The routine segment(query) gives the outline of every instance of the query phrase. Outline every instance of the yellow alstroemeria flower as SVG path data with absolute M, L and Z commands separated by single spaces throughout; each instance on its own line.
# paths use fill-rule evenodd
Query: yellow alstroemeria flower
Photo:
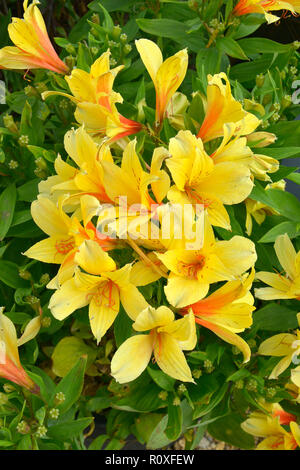
M 300 430 L 299 425 L 295 422 L 297 418 L 293 415 L 284 411 L 278 403 L 263 403 L 262 405 L 266 410 L 265 414 L 262 410 L 252 412 L 247 420 L 242 423 L 241 426 L 244 431 L 256 437 L 260 437 L 265 438 L 257 445 L 256 450 L 295 450 L 300 444 Z M 291 432 L 286 431 L 282 425 L 290 425 Z
M 59 155 L 56 159 L 54 164 L 57 175 L 48 177 L 46 180 L 39 183 L 39 192 L 43 195 L 57 201 L 60 196 L 67 194 L 75 197 L 68 199 L 68 204 L 73 203 L 75 209 L 79 203 L 79 197 L 87 194 L 95 197 L 102 202 L 111 202 L 105 191 L 103 181 L 103 170 L 101 162 L 106 161 L 113 163 L 113 159 L 108 145 L 97 145 L 82 126 L 76 130 L 68 131 L 65 135 L 64 140 L 64 144 L 66 151 L 77 167 L 75 167 L 63 161 Z
M 209 218 L 211 224 L 230 230 L 230 220 L 227 212 L 223 204 L 230 205 L 240 203 L 251 193 L 253 186 L 249 169 L 244 165 L 240 165 L 234 162 L 221 162 L 215 164 L 214 159 L 207 154 L 202 143 L 201 139 L 197 139 L 190 131 L 180 131 L 175 138 L 170 139 L 169 150 L 171 157 L 166 160 L 166 164 L 170 171 L 175 184 L 168 193 L 168 198 L 172 203 L 202 205 L 207 211 Z
M 283 357 L 274 368 L 271 373 L 269 379 L 277 379 L 279 375 L 283 373 L 291 364 L 294 360 L 297 365 L 299 363 L 300 353 L 300 330 L 298 329 L 295 334 L 289 333 L 278 334 L 271 337 L 264 341 L 260 346 L 257 352 L 262 355 Z M 296 371 L 293 376 L 297 381 L 297 377 L 300 384 L 298 374 L 297 376 L 298 371 Z M 300 326 L 300 314 L 298 314 L 298 321 Z
M 11 69 L 29 69 L 44 68 L 58 73 L 65 74 L 69 72 L 67 65 L 59 58 L 52 45 L 49 39 L 45 23 L 40 11 L 36 5 L 41 2 L 34 0 L 28 8 L 28 0 L 25 0 L 23 5 L 24 7 L 24 19 L 16 18 L 12 18 L 12 23 L 8 26 L 8 30 L 10 38 L 16 47 L 9 46 L 0 49 L 0 68 Z
M 257 257 L 254 243 L 249 239 L 239 236 L 234 236 L 230 241 L 216 241 L 213 230 L 206 217 L 204 228 L 204 243 L 202 248 L 195 250 L 187 250 L 184 242 L 182 248 L 177 246 L 175 249 L 170 249 L 164 253 L 156 253 L 157 256 L 170 271 L 168 282 L 165 291 L 167 298 L 171 305 L 178 308 L 185 307 L 199 301 L 207 294 L 210 284 L 221 281 L 235 280 L 255 264 Z
M 3 306 L 0 309 L 0 376 L 30 390 L 33 393 L 38 393 L 39 388 L 29 377 L 20 362 L 18 350 L 18 346 L 30 340 L 34 336 L 28 337 L 28 330 L 18 342 L 16 330 L 12 321 L 8 317 L 3 314 Z
M 94 207 L 94 197 L 85 195 L 81 197 L 81 214 L 86 215 L 84 228 L 75 215 L 71 219 L 62 209 L 63 200 L 57 205 L 49 199 L 40 196 L 31 206 L 31 213 L 34 221 L 49 237 L 35 244 L 24 253 L 25 256 L 47 263 L 61 264 L 57 277 L 53 279 L 48 287 L 54 287 L 68 279 L 73 275 L 76 264 L 74 259 L 77 249 L 84 240 L 93 239 L 106 250 L 114 248 L 114 240 L 109 240 L 108 237 L 102 237 L 89 219 L 88 215 L 90 206 Z
M 206 298 L 184 308 L 181 313 L 185 314 L 192 311 L 195 316 L 195 321 L 202 326 L 209 329 L 222 339 L 227 342 L 239 348 L 242 352 L 244 356 L 244 362 L 250 361 L 251 351 L 248 345 L 237 333 L 241 333 L 252 325 L 252 312 L 256 309 L 253 305 L 254 299 L 249 291 L 251 287 L 255 273 L 253 268 L 251 274 L 240 280 L 230 281 L 210 295 Z
M 274 246 L 277 257 L 286 275 L 264 272 L 258 272 L 255 277 L 271 287 L 255 289 L 255 296 L 260 299 L 265 300 L 288 299 L 300 299 L 300 252 L 296 253 L 292 243 L 288 235 L 284 234 L 277 237 Z
M 151 333 L 132 336 L 123 343 L 114 355 L 111 362 L 111 373 L 118 383 L 126 383 L 136 379 L 146 368 L 151 358 L 153 352 L 156 363 L 166 374 L 178 380 L 186 382 L 194 382 L 191 372 L 184 355 L 182 351 L 195 349 L 196 341 L 196 331 L 194 318 L 193 314 L 186 315 L 183 319 L 175 320 L 173 312 L 169 308 L 162 306 L 156 309 L 149 306 L 138 315 L 133 326 L 136 331 L 141 332 L 149 331 Z
M 257 154 L 247 145 L 249 142 L 249 137 L 263 133 L 254 133 L 246 137 L 241 137 L 239 133 L 236 133 L 236 124 L 224 124 L 223 129 L 223 139 L 220 145 L 211 156 L 215 163 L 230 162 L 238 164 L 242 164 L 248 167 L 254 177 L 260 180 L 267 181 L 271 180 L 267 173 L 275 173 L 279 168 L 279 164 L 278 160 L 268 156 Z M 261 141 L 259 141 L 258 145 L 261 145 Z
M 63 320 L 76 310 L 85 306 L 89 305 L 89 318 L 92 331 L 98 343 L 114 321 L 119 312 L 119 304 L 121 302 L 125 310 L 130 317 L 135 320 L 138 314 L 148 305 L 139 291 L 130 281 L 131 264 L 128 264 L 121 269 L 117 269 L 115 262 L 107 253 L 105 253 L 97 243 L 91 240 L 87 240 L 80 245 L 75 255 L 75 262 L 86 272 L 83 272 L 76 268 L 74 277 L 63 283 L 61 287 L 52 296 L 49 303 L 49 307 L 54 317 L 59 320 Z
M 120 167 L 113 163 L 108 161 L 102 161 L 103 175 L 103 182 L 106 194 L 117 205 L 112 210 L 112 218 L 118 220 L 116 229 L 118 236 L 124 238 L 124 234 L 120 232 L 124 226 L 122 220 L 126 219 L 126 229 L 129 235 L 133 232 L 140 236 L 141 243 L 147 243 L 151 246 L 152 241 L 155 248 L 164 248 L 160 245 L 159 240 L 147 240 L 151 238 L 151 223 L 149 223 L 152 215 L 154 215 L 157 208 L 162 202 L 168 191 L 170 186 L 170 181 L 169 177 L 165 171 L 161 169 L 162 162 L 167 157 L 168 153 L 166 149 L 162 148 L 156 148 L 151 161 L 150 173 L 144 171 L 136 151 L 136 141 L 134 138 L 126 147 L 124 151 Z M 99 220 L 99 224 L 103 217 L 109 217 L 109 211 L 104 210 L 105 216 L 100 215 Z M 149 193 L 149 189 L 150 184 L 155 201 Z
M 246 208 L 246 231 L 249 236 L 251 235 L 253 226 L 252 217 L 254 218 L 257 224 L 261 225 L 265 220 L 267 215 L 279 215 L 278 211 L 259 201 L 252 200 L 251 198 L 247 198 L 245 202 Z M 265 187 L 265 191 L 271 188 L 275 189 L 279 189 L 283 191 L 285 190 L 286 183 L 284 180 L 280 180 L 280 181 L 270 184 Z
M 117 112 L 116 103 L 122 103 L 123 100 L 120 94 L 113 91 L 113 86 L 116 75 L 123 67 L 123 65 L 111 70 L 109 61 L 110 51 L 108 50 L 99 57 L 92 65 L 89 73 L 80 69 L 74 69 L 70 76 L 65 77 L 71 91 L 72 95 L 60 92 L 51 91 L 47 91 L 42 94 L 43 100 L 54 95 L 59 95 L 67 97 L 76 104 L 75 118 L 79 123 L 84 125 L 88 132 L 92 134 L 95 138 L 109 136 L 112 141 L 117 140 L 132 134 L 138 133 L 142 127 L 140 123 L 126 118 Z
M 164 117 L 168 105 L 173 95 L 177 91 L 184 79 L 187 71 L 188 63 L 188 57 L 187 50 L 185 49 L 178 52 L 164 61 L 160 48 L 153 42 L 147 39 L 140 39 L 135 42 L 137 48 L 143 62 L 154 84 L 156 93 L 156 119 L 157 123 L 161 123 Z
M 235 133 L 239 133 L 239 135 L 245 135 L 250 134 L 257 128 L 261 121 L 257 117 L 243 109 L 242 104 L 235 100 L 231 92 L 231 87 L 228 78 L 224 72 L 213 76 L 208 75 L 207 100 L 205 110 L 206 112 L 204 120 L 197 135 L 200 138 L 205 142 L 223 136 L 223 126 L 227 123 L 235 123 Z
M 300 0 L 279 1 L 277 0 L 240 0 L 233 11 L 234 16 L 241 16 L 246 14 L 255 13 L 259 13 L 264 14 L 268 23 L 272 23 L 278 21 L 279 17 L 273 15 L 268 13 L 269 11 L 286 10 L 290 10 L 293 14 L 300 13 Z

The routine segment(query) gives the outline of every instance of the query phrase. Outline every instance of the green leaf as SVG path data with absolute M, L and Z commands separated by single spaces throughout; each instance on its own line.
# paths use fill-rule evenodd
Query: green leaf
M 141 414 L 135 421 L 135 431 L 137 435 L 138 439 L 141 439 L 146 444 L 149 440 L 153 431 L 160 421 L 161 421 L 162 415 L 157 413 L 148 413 L 146 414 Z
M 278 304 L 274 302 L 270 302 L 264 307 L 254 312 L 253 317 L 253 325 L 252 327 L 254 331 L 260 330 L 273 331 L 285 331 L 289 329 L 297 328 L 298 324 L 297 319 L 297 311 L 294 311 L 287 307 L 283 304 Z
M 287 233 L 291 239 L 295 238 L 300 234 L 300 230 L 298 230 L 298 225 L 297 223 L 289 222 L 282 222 L 271 229 L 264 235 L 260 238 L 259 243 L 268 243 L 275 242 L 276 238 L 280 235 Z
M 150 436 L 150 437 L 147 443 L 147 449 L 160 449 L 166 446 L 172 441 L 166 437 L 165 430 L 167 426 L 168 418 L 166 414 L 160 421 L 154 429 Z
M 238 42 L 239 46 L 243 49 L 245 53 L 250 55 L 260 53 L 277 53 L 279 54 L 288 52 L 291 48 L 292 45 L 288 44 L 281 44 L 266 38 L 245 38 L 247 39 L 242 39 Z
M 252 61 L 239 64 L 233 66 L 230 71 L 230 79 L 236 79 L 241 82 L 247 82 L 255 79 L 258 74 L 265 73 L 269 70 L 274 60 L 274 55 L 266 54 L 259 59 Z
M 94 418 L 90 417 L 88 418 L 81 418 L 74 421 L 65 422 L 51 426 L 48 430 L 47 435 L 55 439 L 60 440 L 64 442 L 80 435 L 92 422 Z
M 25 288 L 29 286 L 29 282 L 22 279 L 19 275 L 19 269 L 17 265 L 18 264 L 12 263 L 14 262 L 4 260 L 0 260 L 0 281 L 1 281 L 8 286 L 16 289 L 19 288 Z
M 60 392 L 64 393 L 65 397 L 65 401 L 58 406 L 61 412 L 62 413 L 66 412 L 79 398 L 81 394 L 83 386 L 84 380 L 84 375 L 87 363 L 86 357 L 81 357 L 76 364 L 72 369 L 60 382 L 57 386 L 50 402 L 54 403 L 55 395 Z
M 231 415 L 221 418 L 208 426 L 208 431 L 215 439 L 226 442 L 232 445 L 241 449 L 253 449 L 255 445 L 254 438 L 253 436 L 243 431 L 241 427 L 241 424 L 245 419 L 236 413 L 232 413 Z
M 11 184 L 1 193 L 0 198 L 0 241 L 4 239 L 11 225 L 13 219 L 16 201 L 17 195 L 15 184 Z
M 97 351 L 84 343 L 84 341 L 77 337 L 71 336 L 73 337 L 64 337 L 56 346 L 52 355 L 52 369 L 55 374 L 61 377 L 65 377 L 71 370 L 82 356 L 85 355 L 87 356 L 87 368 L 92 364 L 96 357 Z
M 155 36 L 168 38 L 172 39 L 180 44 L 181 48 L 188 47 L 194 52 L 198 52 L 200 48 L 205 46 L 204 40 L 203 42 L 197 32 L 189 33 L 190 27 L 186 24 L 182 22 L 171 19 L 159 18 L 161 19 L 147 19 L 141 18 L 136 20 L 137 23 L 140 29 L 145 32 Z
M 109 436 L 105 434 L 102 434 L 93 440 L 91 444 L 89 445 L 88 450 L 102 450 L 103 447 L 106 441 L 109 440 Z
M 264 148 L 260 148 L 258 153 L 272 157 L 278 160 L 289 158 L 295 158 L 299 157 L 300 153 L 300 147 L 287 147 L 273 148 L 268 147 Z
M 220 403 L 224 396 L 228 388 L 228 384 L 224 384 L 224 385 L 220 387 L 218 391 L 212 396 L 208 404 L 204 403 L 206 404 L 196 406 L 193 415 L 193 419 L 196 419 L 201 417 L 204 416 L 210 412 Z
M 300 222 L 300 202 L 293 194 L 273 188 L 266 190 L 260 185 L 256 182 L 254 187 L 249 197 L 252 199 L 262 202 L 267 205 L 278 211 L 282 215 L 289 219 L 296 222 Z
M 133 331 L 133 330 L 132 326 L 133 322 L 126 313 L 122 306 L 120 310 L 119 314 L 118 314 L 114 323 L 114 331 L 115 339 L 117 347 L 120 347 L 121 344 L 132 335 Z
M 169 376 L 159 369 L 154 369 L 149 366 L 148 365 L 147 370 L 147 371 L 156 384 L 163 389 L 167 391 L 172 391 L 174 388 L 174 383 L 175 385 L 176 380 Z
M 251 34 L 259 28 L 261 24 L 265 23 L 265 16 L 260 14 L 252 14 L 250 15 L 245 15 L 240 17 L 241 23 L 237 29 L 233 34 L 234 39 L 238 39 L 247 36 Z
M 30 202 L 34 201 L 37 197 L 38 193 L 38 185 L 40 180 L 39 179 L 35 179 L 28 182 L 21 186 L 17 189 L 18 199 L 20 201 Z
M 168 411 L 168 420 L 167 425 L 165 431 L 166 437 L 172 441 L 173 441 L 179 438 L 182 432 L 182 424 L 183 418 L 182 413 L 182 409 L 180 405 L 176 406 L 173 404 L 173 400 L 175 396 L 174 394 L 170 394 L 169 396 Z
M 231 57 L 244 60 L 249 60 L 247 56 L 239 44 L 233 39 L 229 37 L 218 37 L 216 41 L 216 46 L 221 52 L 225 52 L 227 54 Z

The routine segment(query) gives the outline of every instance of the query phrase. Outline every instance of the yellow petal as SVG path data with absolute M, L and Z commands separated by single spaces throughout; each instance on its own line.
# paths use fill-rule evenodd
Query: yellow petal
M 133 324 L 133 328 L 137 331 L 146 331 L 151 330 L 154 328 L 166 325 L 174 321 L 174 315 L 172 311 L 167 307 L 161 306 L 157 309 L 149 306 L 141 312 L 136 319 L 135 323 Z
M 291 379 L 292 381 L 296 386 L 300 388 L 300 366 L 297 367 L 291 371 Z
M 132 320 L 136 320 L 136 319 L 141 312 L 148 307 L 148 303 L 145 300 L 143 296 L 135 286 L 129 283 L 126 287 L 120 287 L 120 296 L 121 302 L 125 310 L 128 315 Z
M 196 279 L 190 279 L 175 275 L 171 274 L 170 273 L 167 286 L 164 288 L 166 296 L 171 305 L 177 308 L 181 308 L 194 303 L 198 301 L 204 297 L 207 293 L 209 288 L 209 284 L 200 282 Z
M 93 296 L 89 308 L 89 316 L 92 332 L 96 339 L 98 344 L 107 331 L 113 323 L 115 319 L 119 312 L 119 291 L 117 287 L 113 283 L 102 284 L 101 289 L 101 294 Z
M 292 360 L 292 356 L 290 355 L 289 355 L 280 360 L 278 363 L 273 369 L 269 377 L 269 379 L 277 379 L 281 373 L 282 374 L 290 365 Z
M 65 282 L 52 296 L 49 303 L 49 308 L 56 319 L 60 320 L 64 319 L 76 310 L 85 306 L 89 304 L 90 298 L 86 290 L 80 290 L 76 284 L 74 278 Z
M 298 424 L 295 422 L 291 422 L 290 424 L 290 428 L 293 436 L 298 446 L 299 448 L 300 446 L 300 429 L 299 424 Z
M 87 240 L 82 243 L 77 252 L 75 256 L 75 260 L 87 273 L 98 275 L 96 274 L 104 273 L 108 271 L 112 271 L 116 269 L 116 265 L 113 259 L 105 252 L 102 249 L 95 241 Z
M 217 242 L 215 252 L 226 268 L 234 276 L 238 276 L 240 275 L 252 267 L 253 267 L 256 261 L 257 257 L 255 245 L 252 241 L 244 237 L 239 236 L 235 236 L 228 241 L 221 241 Z
M 42 317 L 38 316 L 30 320 L 30 321 L 26 326 L 24 331 L 22 335 L 18 340 L 17 343 L 18 347 L 19 347 L 24 344 L 36 337 L 41 327 L 41 318 Z
M 191 312 L 186 315 L 182 319 L 174 321 L 168 325 L 158 328 L 158 333 L 166 333 L 170 335 L 179 342 L 181 349 L 187 350 L 191 350 L 195 348 L 197 339 L 194 314 Z
M 279 261 L 281 265 L 288 275 L 291 280 L 295 279 L 297 275 L 296 269 L 295 268 L 296 252 L 292 243 L 288 235 L 284 234 L 277 237 L 274 247 Z
M 180 349 L 179 343 L 177 340 L 168 334 L 164 333 L 159 333 L 157 342 L 155 344 L 154 354 L 157 364 L 165 373 L 174 378 L 181 381 L 188 382 L 194 382 L 191 372 L 181 348 Z
M 2 313 L 3 309 L 2 307 L 0 310 L 0 340 L 1 346 L 4 345 L 4 352 L 14 364 L 18 367 L 20 367 L 20 363 L 17 342 L 17 336 L 15 327 L 12 321 L 6 316 Z
M 106 73 L 110 70 L 110 65 L 109 61 L 110 57 L 110 52 L 109 50 L 105 52 L 92 64 L 91 69 L 91 75 L 96 78 Z
M 255 297 L 262 300 L 269 300 L 284 299 L 288 299 L 295 298 L 295 295 L 284 292 L 280 290 L 269 287 L 265 288 L 262 288 L 254 289 L 255 293 Z
M 68 219 L 67 215 L 62 213 L 59 209 L 51 200 L 44 197 L 40 197 L 32 203 L 31 208 L 31 213 L 33 218 L 35 222 L 44 232 L 50 236 L 52 235 L 56 236 L 59 234 L 65 235 L 68 233 L 69 225 Z
M 154 84 L 156 80 L 157 71 L 158 73 L 159 68 L 163 62 L 162 54 L 160 49 L 154 42 L 147 39 L 141 39 L 135 41 L 136 46 L 138 51 L 145 66 Z
M 61 264 L 64 260 L 68 251 L 71 251 L 74 247 L 74 242 L 73 237 L 61 238 L 53 236 L 45 239 L 37 243 L 27 250 L 24 254 L 26 256 L 47 263 Z
M 280 356 L 284 356 L 289 355 L 292 351 L 292 346 L 293 342 L 297 339 L 295 335 L 286 333 L 278 334 L 271 337 L 264 341 L 260 346 L 258 352 L 263 355 Z
M 137 335 L 128 339 L 122 344 L 114 355 L 111 362 L 111 374 L 118 383 L 126 383 L 136 379 L 146 368 L 150 360 L 152 353 L 152 340 L 149 335 Z

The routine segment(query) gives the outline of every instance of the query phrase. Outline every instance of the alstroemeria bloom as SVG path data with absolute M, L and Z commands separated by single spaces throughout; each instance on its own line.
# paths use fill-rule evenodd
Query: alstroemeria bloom
M 122 268 L 118 270 L 114 261 L 108 254 L 103 251 L 97 243 L 91 240 L 87 240 L 81 244 L 76 253 L 75 257 L 75 261 L 85 272 L 80 271 L 77 267 L 73 278 L 66 281 L 52 296 L 49 303 L 49 307 L 54 317 L 60 320 L 63 320 L 76 310 L 85 306 L 89 305 L 89 318 L 92 331 L 98 343 L 112 324 L 119 312 L 120 301 L 128 315 L 134 320 L 140 311 L 147 307 L 147 303 L 136 287 L 131 283 L 130 278 L 131 265 L 127 264 Z
M 37 243 L 27 250 L 24 255 L 37 260 L 48 263 L 61 264 L 60 268 L 57 275 L 48 286 L 52 288 L 68 279 L 73 275 L 76 264 L 74 259 L 77 249 L 84 240 L 93 239 L 106 250 L 114 248 L 114 240 L 110 240 L 106 237 L 103 238 L 89 219 L 88 215 L 90 206 L 94 207 L 94 197 L 85 195 L 81 197 L 81 213 L 86 215 L 84 227 L 83 227 L 76 216 L 70 217 L 62 209 L 63 199 L 57 205 L 50 200 L 44 197 L 40 197 L 31 204 L 31 213 L 34 221 L 49 237 Z
M 92 65 L 89 73 L 80 69 L 74 69 L 70 76 L 65 77 L 71 91 L 72 95 L 67 94 L 62 92 L 48 91 L 42 94 L 43 99 L 55 95 L 59 95 L 67 97 L 76 104 L 75 118 L 79 123 L 84 125 L 88 132 L 92 134 L 95 138 L 109 136 L 113 141 L 132 134 L 138 133 L 142 127 L 140 123 L 126 118 L 117 112 L 116 103 L 122 103 L 123 99 L 121 95 L 113 91 L 113 86 L 116 75 L 123 67 L 122 65 L 111 70 L 109 61 L 110 55 L 109 49 L 99 57 Z
M 75 197 L 69 199 L 68 204 L 70 205 L 73 201 L 74 208 L 79 205 L 79 198 L 86 194 L 94 196 L 101 202 L 111 202 L 105 191 L 103 181 L 103 169 L 101 164 L 104 160 L 113 163 L 113 159 L 109 147 L 105 145 L 98 146 L 93 139 L 89 136 L 83 126 L 78 129 L 69 131 L 65 135 L 64 140 L 64 144 L 66 151 L 77 167 L 75 167 L 63 161 L 59 155 L 54 162 L 55 169 L 57 174 L 49 177 L 46 180 L 39 183 L 39 189 L 40 193 L 56 201 L 61 196 L 68 194 Z
M 278 403 L 263 403 L 262 407 L 266 408 L 266 412 L 260 411 L 255 411 L 251 413 L 249 418 L 241 424 L 242 429 L 246 432 L 256 437 L 260 437 L 265 438 L 257 445 L 256 450 L 295 450 L 300 444 L 300 431 L 299 426 L 296 422 L 296 417 L 293 415 L 284 411 Z M 286 431 L 282 425 L 290 425 L 291 432 Z
M 207 211 L 210 223 L 214 225 L 220 226 L 226 229 L 230 230 L 230 220 L 227 212 L 223 204 L 233 205 L 242 202 L 251 192 L 253 185 L 249 169 L 244 165 L 238 164 L 234 162 L 223 162 L 215 164 L 213 159 L 207 155 L 201 140 L 196 138 L 190 131 L 180 131 L 175 138 L 170 139 L 169 150 L 171 157 L 166 160 L 166 164 L 170 171 L 175 184 L 168 193 L 168 198 L 172 203 L 202 205 Z
M 154 84 L 156 93 L 156 122 L 161 123 L 164 117 L 168 105 L 172 97 L 180 86 L 184 79 L 187 71 L 188 63 L 188 57 L 187 50 L 185 49 L 178 52 L 164 61 L 160 48 L 153 42 L 147 39 L 141 39 L 136 41 L 136 46 L 143 62 Z
M 271 373 L 269 379 L 277 379 L 279 375 L 285 371 L 289 367 L 293 361 L 297 364 L 299 363 L 300 351 L 300 330 L 298 329 L 295 334 L 289 333 L 278 334 L 271 337 L 266 340 L 261 344 L 259 348 L 258 353 L 262 355 L 271 356 L 283 357 L 274 368 Z M 298 321 L 300 326 L 300 314 L 298 314 Z
M 239 236 L 234 236 L 230 241 L 216 241 L 213 230 L 206 217 L 204 231 L 204 243 L 202 248 L 195 250 L 187 250 L 184 243 L 182 248 L 170 249 L 164 253 L 157 253 L 157 256 L 170 271 L 168 282 L 165 291 L 168 300 L 170 304 L 178 308 L 185 307 L 199 301 L 207 294 L 210 284 L 221 281 L 235 280 L 255 264 L 257 257 L 254 243 L 249 239 Z
M 151 247 L 152 241 L 155 248 L 161 247 L 158 240 L 150 240 L 152 224 L 149 221 L 159 205 L 167 194 L 170 184 L 170 180 L 168 175 L 161 167 L 163 160 L 167 157 L 168 153 L 166 149 L 162 148 L 155 148 L 151 162 L 150 173 L 144 171 L 136 151 L 136 140 L 132 140 L 126 147 L 124 151 L 120 167 L 113 163 L 108 161 L 102 161 L 103 173 L 103 183 L 107 196 L 117 205 L 112 210 L 112 219 L 115 218 L 117 222 L 116 227 L 116 233 L 124 239 L 123 227 L 128 232 L 129 236 L 133 233 L 143 243 L 147 243 Z M 149 193 L 149 188 L 150 184 L 153 195 L 153 198 Z M 105 217 L 108 217 L 109 212 L 105 210 Z M 126 219 L 125 226 L 121 221 Z M 101 214 L 98 223 L 102 220 Z
M 208 75 L 207 100 L 205 108 L 206 114 L 197 136 L 205 142 L 223 136 L 223 128 L 224 124 L 231 123 L 235 123 L 235 133 L 239 133 L 239 135 L 245 135 L 250 134 L 257 128 L 260 123 L 260 120 L 252 114 L 244 110 L 241 103 L 235 100 L 232 95 L 229 81 L 225 73 L 221 73 L 213 76 Z
M 190 369 L 183 354 L 182 350 L 191 350 L 195 347 L 197 338 L 194 318 L 193 314 L 186 315 L 183 319 L 176 320 L 172 311 L 164 305 L 156 309 L 148 307 L 138 315 L 133 326 L 136 331 L 141 332 L 149 331 L 148 334 L 135 335 L 126 340 L 119 348 L 112 358 L 111 365 L 111 373 L 118 383 L 126 383 L 136 379 L 146 368 L 150 360 L 153 352 L 157 364 L 165 373 L 174 378 L 186 382 L 194 382 Z
M 240 0 L 233 11 L 234 16 L 241 16 L 246 14 L 255 13 L 259 13 L 264 14 L 268 23 L 278 21 L 278 17 L 267 13 L 270 11 L 284 10 L 288 10 L 295 14 L 296 13 L 300 13 L 300 0 L 290 0 L 286 1 L 270 0 Z
M 296 253 L 295 249 L 288 235 L 284 234 L 277 237 L 274 246 L 276 254 L 281 265 L 286 274 L 284 275 L 280 273 L 259 272 L 256 274 L 256 278 L 272 287 L 270 287 L 255 289 L 255 296 L 260 299 L 264 300 L 287 299 L 300 299 L 300 252 Z
M 232 124 L 224 124 L 223 129 L 223 139 L 220 145 L 211 156 L 215 163 L 230 162 L 238 164 L 242 164 L 248 167 L 254 177 L 260 180 L 267 181 L 272 181 L 267 173 L 273 173 L 279 170 L 279 161 L 273 158 L 265 155 L 257 154 L 247 145 L 249 141 L 248 137 L 260 134 L 262 133 L 255 133 L 245 137 L 241 137 L 239 133 L 236 133 L 236 125 L 231 123 Z M 259 148 L 260 143 L 257 146 L 253 148 Z
M 67 65 L 59 58 L 52 45 L 49 39 L 45 23 L 40 11 L 36 5 L 41 2 L 34 0 L 28 8 L 28 0 L 24 0 L 24 19 L 17 18 L 13 18 L 11 23 L 8 27 L 9 36 L 16 47 L 7 46 L 0 50 L 0 68 L 15 69 L 34 69 L 41 68 L 50 70 L 58 73 L 65 74 L 69 72 Z
M 195 321 L 202 326 L 211 330 L 218 336 L 225 341 L 238 347 L 243 353 L 245 362 L 249 361 L 251 355 L 251 351 L 248 345 L 237 333 L 243 332 L 244 330 L 252 325 L 252 313 L 255 308 L 253 305 L 254 301 L 253 296 L 249 293 L 254 277 L 254 269 L 251 274 L 240 280 L 230 281 L 210 295 L 206 298 L 186 307 L 182 311 L 183 314 L 192 311 L 195 316 Z
M 3 314 L 3 308 L 0 308 L 0 376 L 30 390 L 33 393 L 37 393 L 39 389 L 37 385 L 30 379 L 20 362 L 18 350 L 18 343 L 16 330 L 12 321 L 8 317 Z

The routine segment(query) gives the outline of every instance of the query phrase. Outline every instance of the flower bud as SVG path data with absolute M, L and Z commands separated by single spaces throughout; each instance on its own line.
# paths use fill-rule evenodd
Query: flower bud
M 283 110 L 284 110 L 289 107 L 292 103 L 292 99 L 291 95 L 286 95 L 288 94 L 284 95 L 281 101 L 281 105 Z
M 91 21 L 95 24 L 101 25 L 100 24 L 100 19 L 98 14 L 94 13 L 91 18 Z
M 19 165 L 17 161 L 15 160 L 10 160 L 8 163 L 8 165 L 9 169 L 14 170 L 17 168 L 18 168 Z
M 23 269 L 20 269 L 19 271 L 19 275 L 22 279 L 26 280 L 30 280 L 31 278 L 31 274 L 30 272 Z
M 180 406 L 180 404 L 181 402 L 179 397 L 175 397 L 173 401 L 173 405 L 176 406 Z
M 7 393 L 11 393 L 15 391 L 16 390 L 14 386 L 13 385 L 9 383 L 5 383 L 3 386 L 4 391 Z
M 29 143 L 29 139 L 28 135 L 21 135 L 18 140 L 20 146 L 27 146 Z
M 202 375 L 202 370 L 200 369 L 196 369 L 192 371 L 192 376 L 196 379 L 200 378 Z
M 70 55 L 69 55 L 64 59 L 66 64 L 71 71 L 75 66 L 76 62 L 76 58 L 74 56 Z
M 0 392 L 0 406 L 6 405 L 9 401 L 9 398 L 5 394 Z
M 265 78 L 264 74 L 260 74 L 256 76 L 256 85 L 259 89 L 260 88 L 264 85 L 265 79 Z
M 112 37 L 114 40 L 118 40 L 120 37 L 122 30 L 120 26 L 119 25 L 115 25 L 117 26 L 114 26 L 112 33 Z
M 168 397 L 168 392 L 166 391 L 161 391 L 158 395 L 158 396 L 161 400 L 166 401 Z
M 120 35 L 120 39 L 122 43 L 126 43 L 126 42 L 128 38 L 127 34 L 123 33 Z
M 50 418 L 55 419 L 55 420 L 58 419 L 60 412 L 58 408 L 53 408 L 49 410 L 49 414 Z
M 29 434 L 31 429 L 29 425 L 24 420 L 19 422 L 16 428 L 17 432 L 21 434 Z
M 75 55 L 76 53 L 76 51 L 73 45 L 72 44 L 68 44 L 65 48 L 67 52 L 71 55 Z
M 133 47 L 129 44 L 126 44 L 124 47 L 124 54 L 127 55 L 131 52 L 132 48 Z
M 248 391 L 252 391 L 256 392 L 257 390 L 257 381 L 255 379 L 251 378 L 247 381 L 246 388 Z
M 277 136 L 275 134 L 266 132 L 255 132 L 247 136 L 247 143 L 251 145 L 251 147 L 258 148 L 262 148 L 272 144 L 277 140 Z
M 42 170 L 46 170 L 48 169 L 46 161 L 41 157 L 38 157 L 35 161 L 35 163 L 38 168 Z
M 198 1 L 194 0 L 188 0 L 188 6 L 191 10 L 196 11 L 198 10 L 199 6 L 199 5 Z
M 4 126 L 9 130 L 14 133 L 18 133 L 19 132 L 17 127 L 12 116 L 7 114 L 3 116 L 3 118 Z
M 64 393 L 62 392 L 57 392 L 55 396 L 55 402 L 57 405 L 61 404 L 65 401 L 65 397 L 66 398 Z
M 41 326 L 44 328 L 49 328 L 51 325 L 51 318 L 49 317 L 43 317 L 41 321 Z
M 46 436 L 47 432 L 47 428 L 43 425 L 40 425 L 37 429 L 36 433 L 35 434 L 37 438 L 41 438 L 45 436 Z

